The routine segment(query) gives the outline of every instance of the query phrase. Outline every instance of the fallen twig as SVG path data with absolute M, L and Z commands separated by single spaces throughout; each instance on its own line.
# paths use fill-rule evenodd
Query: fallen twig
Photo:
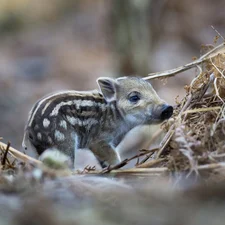
M 223 43 L 219 45 L 202 56 L 198 59 L 194 61 L 183 66 L 178 67 L 173 69 L 160 72 L 152 73 L 149 74 L 149 76 L 143 78 L 143 79 L 148 80 L 156 78 L 164 77 L 168 77 L 173 76 L 177 74 L 192 68 L 202 63 L 211 58 L 213 58 L 217 56 L 218 54 L 225 53 L 225 42 L 223 42 Z
M 205 112 L 215 110 L 219 110 L 222 108 L 220 106 L 216 106 L 216 107 L 200 108 L 193 109 L 191 110 L 187 110 L 182 113 L 183 114 L 188 114 L 192 113 Z
M 108 173 L 113 174 L 118 174 L 127 173 L 135 175 L 136 173 L 140 173 L 153 174 L 158 173 L 162 174 L 161 173 L 169 171 L 168 168 L 164 167 L 160 167 L 162 168 L 138 168 L 122 169 L 118 169 L 109 171 Z M 104 174 L 106 173 L 102 173 L 102 171 L 91 171 L 86 174 Z M 76 174 L 77 174 L 77 172 L 73 173 Z
M 37 164 L 41 164 L 41 161 L 35 159 L 26 155 L 10 146 L 8 149 L 8 152 L 15 158 L 22 160 L 24 162 L 29 162 L 27 161 L 32 162 Z M 6 151 L 7 147 L 7 145 L 2 142 L 0 142 L 0 148 L 5 151 Z
M 3 166 L 4 167 L 6 163 L 7 159 L 7 155 L 10 147 L 10 143 L 8 142 L 7 146 L 4 153 L 1 163 Z
M 141 164 L 137 165 L 136 168 L 149 168 L 155 166 L 161 162 L 165 161 L 165 158 L 162 158 L 158 159 L 153 159 Z
M 128 164 L 128 162 L 133 161 L 131 160 L 137 159 L 142 156 L 155 152 L 158 149 L 153 149 L 149 150 L 140 150 L 141 153 L 138 154 L 128 159 L 126 159 L 119 163 L 113 166 L 108 166 L 110 167 L 105 168 L 100 172 L 103 174 L 108 173 L 113 170 L 119 169 Z
M 127 174 L 134 175 L 141 174 L 143 175 L 162 174 L 166 172 L 173 172 L 166 167 L 161 167 L 157 168 L 136 168 L 126 169 L 112 170 L 108 173 L 113 174 Z M 200 171 L 210 170 L 222 168 L 224 169 L 225 167 L 225 162 L 221 162 L 219 163 L 215 163 L 203 165 L 197 166 L 196 169 Z M 85 174 L 90 174 L 97 175 L 102 174 L 102 171 L 91 171 Z M 80 174 L 76 172 L 75 172 L 72 174 Z

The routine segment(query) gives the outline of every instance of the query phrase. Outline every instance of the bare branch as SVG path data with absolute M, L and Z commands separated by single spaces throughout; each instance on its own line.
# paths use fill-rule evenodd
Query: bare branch
M 200 64 L 211 58 L 213 58 L 217 56 L 218 54 L 225 53 L 225 42 L 222 43 L 222 44 L 216 47 L 205 54 L 198 59 L 194 61 L 183 66 L 178 67 L 173 69 L 160 72 L 153 73 L 149 74 L 149 76 L 143 78 L 144 80 L 148 80 L 156 78 L 164 77 L 168 77 L 173 76 L 177 74 L 192 68 L 195 67 Z M 200 68 L 198 67 L 197 67 L 198 69 Z
M 8 150 L 8 152 L 15 158 L 17 158 L 23 161 L 24 162 L 33 162 L 37 164 L 41 164 L 41 161 L 35 159 L 26 155 L 10 146 L 9 147 L 8 149 L 7 146 L 7 145 L 2 142 L 0 142 L 0 147 L 1 149 L 6 151 L 7 148 Z

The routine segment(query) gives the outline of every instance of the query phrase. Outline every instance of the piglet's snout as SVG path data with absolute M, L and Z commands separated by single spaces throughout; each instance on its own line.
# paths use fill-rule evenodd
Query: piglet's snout
M 170 118 L 172 116 L 173 112 L 173 107 L 169 105 L 165 104 L 162 106 L 161 116 L 160 114 L 160 116 L 161 120 L 165 120 Z
M 154 119 L 163 121 L 170 118 L 172 116 L 173 112 L 173 107 L 169 105 L 165 104 L 161 104 L 163 105 L 158 105 L 155 109 L 153 113 L 153 117 Z

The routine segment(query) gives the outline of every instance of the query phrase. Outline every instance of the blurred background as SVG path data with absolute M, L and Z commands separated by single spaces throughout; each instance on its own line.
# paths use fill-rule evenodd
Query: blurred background
M 213 39 L 217 35 L 211 27 L 212 24 L 221 34 L 225 36 L 225 0 L 219 0 L 130 0 L 76 0 L 72 1 L 54 0 L 0 0 L 0 135 L 5 143 L 10 141 L 13 147 L 21 150 L 23 131 L 31 107 L 39 98 L 53 91 L 68 89 L 85 90 L 97 88 L 96 78 L 102 76 L 109 76 L 113 77 L 133 75 L 145 76 L 149 73 L 170 69 L 190 62 L 194 56 L 199 57 L 202 44 L 213 44 Z M 175 105 L 175 98 L 181 99 L 185 92 L 183 86 L 188 84 L 198 71 L 192 70 L 163 81 L 156 80 L 152 82 L 159 95 L 171 104 Z

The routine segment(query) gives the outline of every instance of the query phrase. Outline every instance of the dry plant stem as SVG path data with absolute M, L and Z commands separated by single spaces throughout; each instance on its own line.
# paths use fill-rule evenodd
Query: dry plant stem
M 224 112 L 225 114 L 225 104 L 224 102 L 220 109 L 220 111 L 217 115 L 215 123 L 214 122 L 213 127 L 211 135 L 213 135 L 216 130 L 217 126 L 225 120 L 224 116 L 225 118 Z
M 162 168 L 133 168 L 127 169 L 113 170 L 109 171 L 110 174 L 114 174 L 131 173 L 135 174 L 138 173 L 142 173 L 153 174 L 158 173 L 162 174 L 161 173 L 169 171 L 169 169 L 165 167 L 160 167 Z M 105 174 L 101 172 L 103 171 L 91 171 L 86 174 Z M 76 172 L 75 174 L 77 174 Z
M 204 170 L 208 170 L 222 168 L 224 169 L 225 167 L 225 162 L 221 162 L 219 163 L 215 163 L 203 165 L 198 166 L 197 169 L 200 171 Z
M 114 166 L 110 166 L 106 168 L 101 171 L 101 174 L 109 173 L 110 171 L 119 169 L 126 165 L 128 163 L 128 159 L 127 159 L 123 160 L 123 161 L 119 163 Z
M 210 157 L 215 158 L 221 158 L 225 157 L 225 153 L 221 153 L 223 154 L 211 154 Z
M 4 166 L 5 166 L 7 160 L 7 156 L 10 146 L 10 144 L 9 141 L 5 150 L 4 156 L 3 156 L 1 164 Z
M 216 94 L 216 95 L 221 101 L 222 102 L 224 103 L 223 99 L 220 97 L 219 92 L 217 86 L 217 78 L 218 80 L 217 76 L 214 81 L 214 87 Z
M 140 163 L 139 160 L 139 159 L 138 157 L 137 162 L 135 166 L 145 163 L 154 153 L 155 152 L 150 152 L 152 153 L 147 154 L 143 160 L 142 159 Z
M 151 150 L 145 150 L 138 154 L 128 159 L 126 159 L 119 163 L 113 166 L 109 166 L 109 167 L 103 169 L 100 173 L 103 174 L 108 173 L 113 170 L 122 168 L 124 166 L 128 164 L 128 162 L 133 161 L 131 160 L 137 159 L 142 156 L 152 153 L 158 149 L 153 149 Z
M 169 169 L 166 167 L 161 167 L 159 168 L 135 168 L 119 170 L 112 170 L 111 169 L 110 174 L 124 174 L 122 173 L 129 174 L 134 174 L 132 175 L 141 174 L 149 175 L 154 174 L 161 174 L 167 172 L 169 172 Z M 225 169 L 225 163 L 223 162 L 219 163 L 215 163 L 203 165 L 197 166 L 197 168 L 196 169 L 200 171 L 210 170 L 222 168 L 223 169 Z M 91 171 L 86 174 L 94 174 L 92 175 L 102 174 L 101 171 Z M 72 174 L 78 174 L 76 172 Z
M 225 39 L 218 31 L 218 29 L 217 31 L 213 25 L 211 25 L 211 27 L 218 35 L 224 42 L 225 40 Z
M 164 77 L 168 77 L 173 76 L 177 74 L 192 68 L 206 61 L 207 60 L 216 56 L 220 53 L 224 53 L 225 51 L 225 47 L 224 49 L 225 43 L 224 41 L 222 44 L 216 47 L 202 56 L 198 59 L 194 61 L 183 66 L 178 67 L 174 69 L 149 74 L 149 76 L 143 78 L 144 80 L 148 80 L 156 78 Z
M 141 164 L 136 166 L 136 168 L 149 168 L 155 166 L 161 162 L 162 162 L 166 159 L 162 158 L 164 159 L 159 158 L 161 159 L 155 159 L 154 161 L 154 159 Z
M 187 111 L 197 103 L 195 102 L 199 102 L 203 97 L 208 89 L 211 82 L 213 82 L 214 78 L 214 76 L 212 73 L 210 76 L 210 79 L 208 83 L 203 86 L 200 90 L 201 91 L 196 91 L 195 93 L 191 93 L 189 98 L 190 102 L 189 102 L 187 107 L 182 109 L 179 115 L 181 115 L 185 112 L 183 111 Z M 185 121 L 188 114 L 184 114 L 183 121 Z M 198 79 L 201 74 L 200 72 L 199 75 L 194 79 Z M 192 100 L 196 100 L 193 103 L 192 102 L 191 104 Z M 192 90 L 192 85 L 191 88 Z
M 182 113 L 182 115 L 187 114 L 193 113 L 204 112 L 216 110 L 220 110 L 222 108 L 218 106 L 215 107 L 201 108 L 191 109 L 193 110 L 187 110 Z
M 157 159 L 158 159 L 167 145 L 172 137 L 175 131 L 175 124 L 173 124 L 170 128 L 166 135 L 165 136 L 160 144 L 161 147 L 157 153 L 156 158 Z
M 37 164 L 41 164 L 41 161 L 35 159 L 26 155 L 15 149 L 13 147 L 9 147 L 8 151 L 12 156 L 21 160 L 25 162 L 32 162 Z M 0 142 L 0 147 L 2 150 L 6 150 L 7 149 L 7 145 L 2 142 Z
M 210 58 L 210 61 L 213 66 L 217 71 L 218 72 L 219 72 L 221 76 L 225 79 L 225 77 L 222 71 L 220 71 L 218 67 L 213 63 L 212 58 Z

